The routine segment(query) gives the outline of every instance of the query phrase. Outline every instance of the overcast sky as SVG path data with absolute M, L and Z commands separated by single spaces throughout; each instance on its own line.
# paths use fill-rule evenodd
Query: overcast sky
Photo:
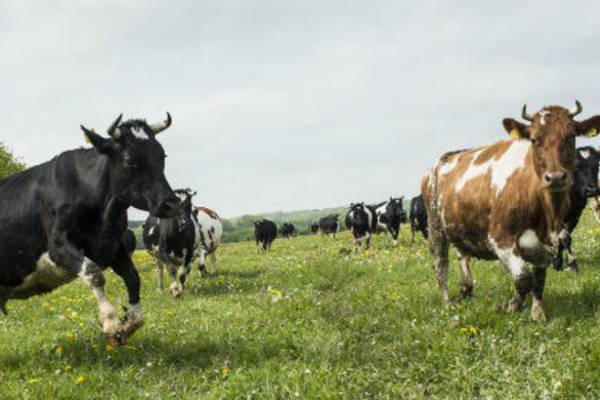
M 506 136 L 500 121 L 506 117 L 518 117 L 525 101 L 533 113 L 544 105 L 557 104 L 572 107 L 576 98 L 583 104 L 582 119 L 600 113 L 599 1 L 403 1 L 399 0 L 323 1 L 181 0 L 159 1 L 125 0 L 3 0 L 0 4 L 0 139 L 29 165 L 40 163 L 67 149 L 86 146 L 79 124 L 103 130 L 122 112 L 125 119 L 141 117 L 153 123 L 164 119 L 166 110 L 173 116 L 173 126 L 158 137 L 168 153 L 166 174 L 173 187 L 192 187 L 200 193 L 195 203 L 208 205 L 226 217 L 263 212 L 339 206 L 355 201 L 375 202 L 396 195 L 416 196 L 421 177 L 443 151 L 491 143 Z M 579 144 L 599 144 L 599 139 L 580 140 Z M 140 220 L 145 214 L 137 211 L 129 215 Z

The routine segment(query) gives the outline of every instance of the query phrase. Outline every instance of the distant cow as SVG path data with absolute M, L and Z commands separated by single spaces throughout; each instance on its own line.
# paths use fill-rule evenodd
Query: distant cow
M 517 140 L 501 141 L 489 146 L 444 154 L 438 160 L 436 165 L 423 180 L 421 188 L 428 215 L 430 248 L 443 304 L 449 304 L 447 284 L 448 274 L 448 245 L 452 243 L 458 251 L 462 275 L 461 292 L 464 297 L 472 293 L 473 281 L 469 267 L 469 258 L 499 259 L 513 276 L 516 295 L 503 307 L 507 312 L 522 309 L 527 294 L 533 290 L 531 316 L 534 321 L 546 321 L 542 298 L 547 267 L 552 261 L 554 246 L 558 245 L 558 237 L 565 216 L 569 209 L 569 193 L 577 163 L 576 136 L 595 136 L 600 128 L 600 115 L 581 122 L 575 121 L 573 117 L 581 112 L 581 105 L 577 102 L 571 111 L 558 106 L 543 107 L 537 114 L 529 115 L 523 106 L 522 116 L 530 126 L 508 118 L 503 121 L 504 128 Z M 527 262 L 533 264 L 533 272 L 528 267 Z
M 172 118 L 168 115 L 167 121 L 151 125 L 142 120 L 132 120 L 121 123 L 121 114 L 108 129 L 109 139 L 81 126 L 93 148 L 65 151 L 47 162 L 0 180 L 0 207 L 2 226 L 0 233 L 0 310 L 7 314 L 6 302 L 12 299 L 26 299 L 32 296 L 49 292 L 64 284 L 79 278 L 87 285 L 95 297 L 100 311 L 100 321 L 108 346 L 122 345 L 144 323 L 140 301 L 140 278 L 122 239 L 127 227 L 127 209 L 131 206 L 148 211 L 157 217 L 166 218 L 179 213 L 179 202 L 164 176 L 165 152 L 155 136 L 170 126 Z M 104 289 L 105 279 L 102 271 L 110 267 L 125 283 L 129 298 L 129 304 L 122 321 Z M 44 321 L 35 321 L 40 326 Z
M 571 234 L 577 225 L 582 214 L 588 202 L 588 198 L 592 198 L 600 195 L 600 189 L 598 186 L 598 174 L 600 155 L 593 147 L 582 147 L 577 150 L 577 166 L 573 176 L 573 184 L 570 190 L 570 208 L 563 221 L 563 227 L 559 235 L 559 243 L 557 252 L 554 259 L 554 268 L 561 271 L 563 267 L 563 259 L 562 252 L 566 249 L 567 257 L 567 268 L 577 270 L 576 260 L 571 251 Z
M 255 226 L 255 237 L 257 246 L 261 245 L 263 251 L 269 250 L 273 241 L 274 241 L 277 235 L 277 229 L 276 225 L 273 221 L 262 219 L 254 222 Z
M 390 197 L 390 200 L 379 204 L 375 206 L 373 206 L 376 212 L 377 220 L 377 227 L 374 233 L 385 233 L 387 239 L 388 231 L 392 237 L 394 246 L 396 245 L 401 224 L 406 223 L 406 213 L 403 207 L 403 197 L 395 198 Z
M 192 214 L 192 197 L 197 193 L 190 189 L 180 189 L 173 191 L 181 200 L 181 212 L 179 216 L 165 219 L 148 216 L 143 228 L 143 237 L 144 245 L 148 252 L 155 259 L 159 290 L 163 291 L 163 270 L 166 266 L 167 271 L 171 278 L 170 293 L 175 298 L 181 296 L 186 279 L 190 271 L 190 264 L 198 254 L 199 228 L 196 219 Z
M 317 233 L 319 229 L 319 223 L 315 221 L 311 221 L 309 225 L 309 230 L 310 234 L 314 235 L 317 234 Z
M 199 226 L 199 237 L 200 241 L 199 256 L 199 268 L 201 275 L 205 276 L 207 274 L 205 266 L 207 256 L 210 255 L 211 259 L 211 272 L 214 274 L 216 270 L 216 251 L 220 244 L 223 232 L 223 229 L 221 221 L 217 213 L 210 209 L 205 207 L 196 207 L 195 210 L 196 216 Z
M 371 234 L 371 232 L 375 230 L 377 226 L 377 216 L 374 207 L 366 205 L 363 203 L 358 203 L 356 204 L 352 203 L 345 219 L 346 227 L 352 232 L 354 239 L 354 249 L 356 254 L 361 243 L 361 239 L 365 236 L 365 250 L 369 249 Z
M 295 226 L 291 223 L 286 222 L 279 226 L 279 235 L 283 238 L 288 238 L 293 237 L 293 236 L 295 232 Z
M 123 237 L 123 242 L 126 249 L 130 256 L 130 258 L 135 251 L 137 246 L 137 240 L 135 235 L 134 232 L 129 229 L 127 229 L 124 234 Z
M 423 199 L 422 195 L 418 195 L 411 200 L 410 211 L 410 218 L 412 238 L 412 242 L 414 243 L 414 237 L 416 231 L 421 231 L 426 240 L 428 238 L 427 213 Z
M 338 221 L 339 214 L 330 214 L 329 216 L 323 217 L 319 220 L 318 225 L 322 233 L 326 235 L 331 234 L 333 239 L 335 239 L 335 235 L 339 230 L 339 219 Z

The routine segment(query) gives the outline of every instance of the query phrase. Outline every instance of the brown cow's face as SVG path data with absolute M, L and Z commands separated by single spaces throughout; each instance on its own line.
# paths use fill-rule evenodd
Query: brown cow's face
M 512 119 L 505 119 L 503 123 L 506 130 L 510 132 L 511 136 L 529 140 L 532 145 L 532 159 L 536 173 L 540 179 L 543 188 L 553 192 L 563 192 L 570 189 L 573 181 L 573 173 L 576 167 L 577 158 L 575 140 L 576 136 L 586 134 L 590 136 L 596 135 L 600 124 L 600 120 L 596 117 L 583 122 L 574 121 L 573 117 L 581 111 L 579 103 L 577 109 L 570 110 L 557 106 L 545 107 L 532 116 L 528 115 L 523 107 L 523 118 L 531 121 L 531 125 L 527 126 Z M 596 119 L 598 119 L 598 126 L 596 126 Z

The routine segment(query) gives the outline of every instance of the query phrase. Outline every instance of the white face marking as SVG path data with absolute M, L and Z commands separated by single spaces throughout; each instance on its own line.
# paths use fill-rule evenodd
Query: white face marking
M 145 131 L 142 128 L 136 127 L 132 128 L 131 127 L 131 131 L 134 136 L 139 139 L 146 140 L 150 139 L 149 138 Z
M 579 150 L 579 154 L 585 159 L 589 158 L 590 157 L 590 153 L 589 150 Z
M 543 110 L 538 113 L 541 115 L 540 125 L 545 125 L 545 116 L 550 114 L 552 113 L 548 110 Z
M 515 140 L 510 142 L 510 146 L 499 160 L 491 159 L 484 163 L 479 165 L 474 165 L 474 161 L 483 150 L 474 153 L 471 157 L 471 163 L 463 175 L 458 181 L 455 187 L 455 191 L 459 192 L 465 185 L 470 180 L 486 174 L 490 168 L 492 173 L 491 186 L 497 188 L 496 197 L 502 191 L 509 177 L 513 175 L 516 171 L 524 168 L 525 164 L 526 156 L 531 146 L 530 142 L 526 140 Z
M 182 201 L 184 201 L 187 197 L 188 196 L 187 193 L 177 192 L 175 193 L 178 198 Z

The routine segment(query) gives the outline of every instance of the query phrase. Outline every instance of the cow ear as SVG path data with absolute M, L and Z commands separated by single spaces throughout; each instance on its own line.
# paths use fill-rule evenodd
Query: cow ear
M 596 136 L 600 130 L 600 116 L 594 116 L 584 121 L 576 122 L 576 126 L 577 136 L 581 136 L 592 137 Z
M 507 118 L 503 120 L 503 125 L 505 129 L 509 134 L 511 138 L 516 139 L 529 139 L 530 135 L 525 124 L 523 124 L 511 118 Z
M 93 131 L 86 128 L 82 124 L 81 128 L 84 132 L 87 141 L 93 145 L 100 153 L 107 155 L 113 155 L 116 151 L 116 144 L 114 140 L 105 138 L 97 134 Z

